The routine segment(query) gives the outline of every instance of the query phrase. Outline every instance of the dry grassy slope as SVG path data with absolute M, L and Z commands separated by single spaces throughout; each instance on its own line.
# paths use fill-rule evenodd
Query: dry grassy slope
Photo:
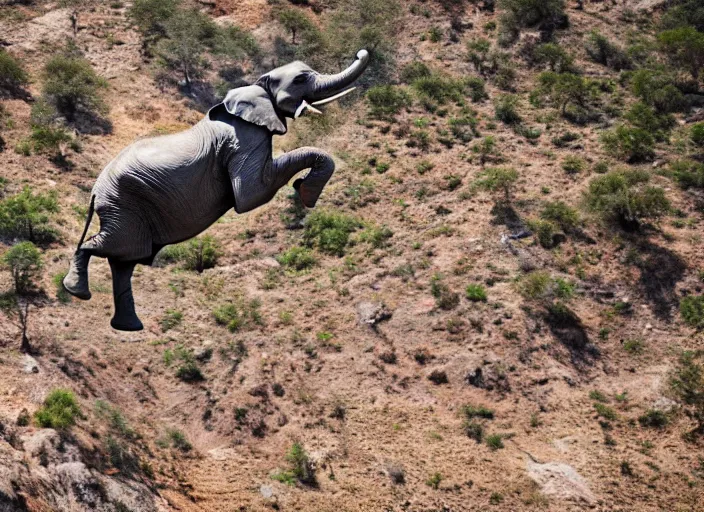
M 677 319 L 655 314 L 654 298 L 673 299 L 680 288 L 693 286 L 701 247 L 697 228 L 672 229 L 667 222 L 648 241 L 661 250 L 640 253 L 652 262 L 650 276 L 626 264 L 612 233 L 592 225 L 587 232 L 599 241 L 595 246 L 570 240 L 553 254 L 528 243 L 516 243 L 518 257 L 499 242 L 505 227 L 492 224 L 492 198 L 484 194 L 460 198 L 481 168 L 466 161 L 467 147 L 448 149 L 436 142 L 427 156 L 405 146 L 404 141 L 354 122 L 366 118 L 360 104 L 335 116 L 345 123 L 316 144 L 337 154 L 340 165 L 319 206 L 349 210 L 345 188 L 371 179 L 377 201 L 352 212 L 365 220 L 388 225 L 395 233 L 388 248 L 371 251 L 365 243 L 350 249 L 358 272 L 346 272 L 340 259 L 322 256 L 320 266 L 306 275 L 280 277 L 273 289 L 262 289 L 268 270 L 278 266 L 272 257 L 300 240 L 300 231 L 287 231 L 278 216 L 287 204 L 284 190 L 268 205 L 246 216 L 227 215 L 208 231 L 222 242 L 225 253 L 218 267 L 198 275 L 167 268 L 139 268 L 134 279 L 135 297 L 146 331 L 134 334 L 118 333 L 107 327 L 112 311 L 108 265 L 97 258 L 91 265 L 93 299 L 88 303 L 52 304 L 34 314 L 30 335 L 38 350 L 39 374 L 24 373 L 15 329 L 3 319 L 0 331 L 3 340 L 0 415 L 14 419 L 24 406 L 33 411 L 52 387 L 63 386 L 76 390 L 88 411 L 97 397 L 117 405 L 142 435 L 161 495 L 174 511 L 269 510 L 273 501 L 283 510 L 484 510 L 495 492 L 503 494 L 502 510 L 579 510 L 586 502 L 561 499 L 561 489 L 547 486 L 542 494 L 527 473 L 532 461 L 569 463 L 586 481 L 598 510 L 701 510 L 697 450 L 679 438 L 687 423 L 681 418 L 663 432 L 647 431 L 630 422 L 661 397 L 663 380 L 679 348 L 702 345 Z M 114 132 L 106 136 L 87 136 L 73 171 L 59 171 L 42 157 L 22 157 L 9 150 L 0 155 L 0 163 L 13 191 L 30 182 L 36 189 L 58 189 L 62 200 L 61 226 L 67 244 L 47 250 L 46 289 L 53 289 L 48 277 L 66 268 L 71 246 L 80 234 L 83 220 L 70 207 L 87 203 L 88 190 L 101 167 L 126 144 L 143 135 L 181 129 L 200 118 L 174 91 L 159 92 L 139 58 L 137 36 L 124 22 L 124 10 L 100 5 L 82 20 L 78 41 L 97 70 L 111 81 L 108 95 Z M 576 203 L 589 178 L 588 172 L 571 179 L 560 168 L 561 159 L 574 151 L 555 149 L 549 139 L 569 128 L 583 135 L 580 155 L 593 163 L 602 158 L 597 127 L 576 128 L 557 119 L 534 146 L 502 126 L 486 128 L 494 113 L 490 101 L 477 105 L 482 133 L 496 135 L 503 158 L 522 173 L 516 194 L 521 214 L 531 215 L 545 198 Z M 601 357 L 577 362 L 544 324 L 527 315 L 513 282 L 527 260 L 575 280 L 572 256 L 597 250 L 602 256 L 595 264 L 585 264 L 587 274 L 572 305 Z M 406 15 L 397 55 L 400 64 L 418 58 L 458 76 L 471 72 L 463 58 L 464 42 L 478 36 L 491 16 L 470 9 L 465 18 L 474 24 L 458 44 L 419 42 L 419 36 L 433 25 L 448 26 L 444 13 L 429 3 L 431 18 Z M 39 8 L 11 7 L 33 19 L 20 22 L 0 21 L 3 37 L 37 76 L 49 52 L 69 36 L 67 13 L 48 4 Z M 582 39 L 594 27 L 620 41 L 635 27 L 619 21 L 620 6 L 606 13 L 595 3 L 584 12 L 569 10 L 572 26 L 560 36 L 589 74 L 610 75 L 610 71 L 583 60 Z M 213 324 L 211 309 L 233 297 L 260 298 L 266 326 L 234 335 Z M 285 466 L 284 454 L 294 440 L 302 442 L 318 463 L 319 488 L 288 487 L 270 480 L 271 471 Z M 196 349 L 208 345 L 216 350 L 211 361 L 202 366 L 208 380 L 195 386 L 180 382 L 163 362 L 163 350 L 181 345 Z M 513 433 L 503 450 L 492 451 L 464 435 L 458 410 L 466 402 L 494 408 L 497 418 L 486 424 L 489 433 Z M 468 283 L 494 279 L 487 305 L 464 301 L 451 313 L 438 310 L 429 291 L 430 277 L 438 271 L 450 288 L 461 293 Z M 591 390 L 628 394 L 628 404 L 615 406 L 621 418 L 609 433 L 618 444 L 607 446 L 587 394 Z M 218 13 L 270 35 L 266 1 L 217 2 Z M 355 307 L 362 301 L 383 301 L 394 315 L 375 332 L 358 324 Z M 509 389 L 489 391 L 468 385 L 464 376 L 478 367 L 505 373 Z M 154 444 L 170 426 L 182 429 L 197 449 L 188 458 Z M 29 104 L 7 101 L 16 127 L 5 134 L 10 148 L 28 132 Z M 167 308 L 183 311 L 183 325 L 163 335 L 157 323 Z M 361 176 L 362 163 L 372 155 L 392 164 L 387 174 Z M 243 341 L 249 354 L 234 371 L 231 354 L 219 352 L 233 341 Z M 627 298 L 634 304 L 633 316 L 607 318 L 613 300 Z M 676 205 L 694 216 L 691 200 L 658 177 Z M 104 431 L 104 421 L 89 412 L 76 432 Z M 641 356 L 625 353 L 621 341 L 642 336 L 646 348 Z M 519 65 L 518 93 L 530 92 L 534 72 Z M 384 473 L 391 464 L 405 468 L 406 485 L 394 485 Z M 278 147 L 294 148 L 306 125 L 302 120 Z M 432 128 L 445 122 L 415 108 L 398 122 L 428 117 Z M 406 282 L 390 272 L 410 262 L 417 272 Z M 432 370 L 445 370 L 450 383 L 436 386 L 426 378 Z M 679 256 L 688 270 L 670 277 L 666 266 Z M 449 173 L 462 177 L 463 186 L 452 192 L 443 186 Z M 414 361 L 414 352 L 424 347 L 434 357 L 423 367 Z M 332 332 L 339 350 L 315 340 L 322 330 Z M 238 428 L 234 408 L 249 407 L 247 425 Z M 521 114 L 535 127 L 539 113 L 524 103 Z M 423 157 L 436 167 L 421 177 L 414 169 Z M 167 285 L 173 280 L 183 280 L 184 296 L 176 298 Z M 329 417 L 338 402 L 348 408 L 345 421 Z M 262 419 L 268 427 L 263 438 L 252 436 L 251 427 Z M 424 483 L 436 471 L 445 477 L 436 491 Z M 398 363 L 385 365 L 378 356 L 395 349 Z M 268 385 L 268 400 L 249 393 L 259 385 Z M 620 462 L 629 460 L 636 476 L 622 476 Z M 282 310 L 294 314 L 291 326 L 278 320 Z M 422 202 L 414 194 L 424 186 L 433 193 Z M 285 396 L 273 396 L 272 383 L 283 384 Z M 597 337 L 602 326 L 612 329 L 607 341 Z M 125 44 L 108 46 L 106 35 L 112 34 Z M 448 236 L 434 234 L 442 225 L 454 228 Z M 266 499 L 259 488 L 269 485 L 275 496 Z M 446 217 L 434 213 L 440 204 L 452 211 Z M 303 349 L 315 345 L 318 356 L 311 359 Z M 482 333 L 469 326 L 470 319 L 483 323 Z M 247 229 L 256 234 L 249 240 L 237 236 Z M 602 290 L 612 291 L 614 299 L 599 299 Z M 537 414 L 541 425 L 531 426 L 531 414 Z M 31 471 L 39 462 L 28 456 Z

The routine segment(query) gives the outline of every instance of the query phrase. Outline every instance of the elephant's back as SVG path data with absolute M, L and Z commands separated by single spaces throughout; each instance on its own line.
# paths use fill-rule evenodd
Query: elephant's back
M 205 133 L 200 123 L 191 129 L 175 134 L 139 140 L 127 147 L 103 169 L 93 189 L 98 213 L 102 210 L 110 215 L 117 210 L 130 210 L 150 225 L 155 242 L 171 243 L 169 239 L 186 231 L 196 234 L 213 222 L 224 212 L 231 201 L 227 195 L 229 189 L 218 182 L 217 142 L 211 133 Z

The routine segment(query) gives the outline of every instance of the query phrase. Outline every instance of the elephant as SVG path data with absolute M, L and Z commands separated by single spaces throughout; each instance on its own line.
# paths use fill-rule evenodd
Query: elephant
M 115 330 L 136 331 L 144 328 L 135 311 L 131 281 L 135 264 L 152 265 L 156 254 L 165 246 L 192 238 L 210 226 L 231 208 L 241 215 L 266 203 L 299 172 L 310 169 L 305 177 L 294 180 L 293 187 L 305 208 L 313 208 L 335 168 L 332 156 L 315 147 L 303 147 L 273 158 L 272 138 L 287 133 L 287 118 L 295 119 L 307 111 L 322 114 L 316 107 L 337 99 L 352 90 L 351 84 L 361 76 L 370 61 L 368 51 L 360 50 L 350 67 L 337 74 L 320 74 L 299 60 L 279 67 L 261 76 L 254 84 L 229 90 L 221 103 L 214 105 L 194 127 L 178 133 L 139 140 L 121 151 L 101 172 L 93 186 L 84 230 L 62 284 L 68 292 L 79 299 L 90 300 L 88 267 L 91 256 L 107 257 L 112 275 L 114 315 L 110 323 Z M 99 232 L 85 240 L 94 212 L 101 222 Z

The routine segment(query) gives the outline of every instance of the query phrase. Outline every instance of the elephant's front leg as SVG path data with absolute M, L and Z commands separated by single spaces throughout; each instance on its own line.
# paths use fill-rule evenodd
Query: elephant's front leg
M 314 207 L 323 189 L 335 170 L 335 165 L 331 156 L 322 150 L 311 147 L 304 147 L 284 154 L 274 159 L 273 163 L 275 176 L 279 179 L 282 186 L 300 171 L 310 168 L 310 172 L 304 177 L 295 181 L 293 186 L 297 191 L 304 205 L 309 208 Z

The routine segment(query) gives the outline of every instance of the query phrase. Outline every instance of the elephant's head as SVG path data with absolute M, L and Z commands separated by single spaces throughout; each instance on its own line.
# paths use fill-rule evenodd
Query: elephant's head
M 320 74 L 302 62 L 298 61 L 279 67 L 260 77 L 254 85 L 230 90 L 222 103 L 228 112 L 247 121 L 267 128 L 272 132 L 280 134 L 286 133 L 286 118 L 297 118 L 306 110 L 321 113 L 315 107 L 337 99 L 351 91 L 350 86 L 365 70 L 369 62 L 369 53 L 365 50 L 360 50 L 357 54 L 355 62 L 344 71 L 333 75 Z

